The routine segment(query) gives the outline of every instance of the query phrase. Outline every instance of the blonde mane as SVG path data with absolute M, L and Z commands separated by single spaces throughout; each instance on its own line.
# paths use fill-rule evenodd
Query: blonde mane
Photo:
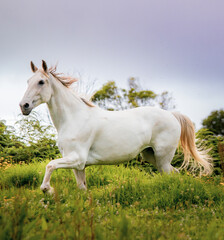
M 57 65 L 53 66 L 49 68 L 49 73 L 53 75 L 52 76 L 62 83 L 65 87 L 70 88 L 70 87 L 73 83 L 78 81 L 78 79 L 70 76 L 66 76 L 62 73 L 58 73 L 56 72 L 57 68 Z M 95 106 L 91 101 L 86 99 L 86 98 L 79 96 L 80 98 L 87 106 L 91 107 L 95 107 Z M 79 95 L 79 94 L 77 91 L 76 93 Z
M 49 72 L 53 75 L 53 77 L 60 81 L 65 87 L 69 88 L 73 83 L 79 81 L 75 78 L 70 76 L 66 76 L 62 73 L 58 73 L 56 72 L 57 68 L 57 65 L 56 65 L 54 66 L 53 66 L 49 68 Z

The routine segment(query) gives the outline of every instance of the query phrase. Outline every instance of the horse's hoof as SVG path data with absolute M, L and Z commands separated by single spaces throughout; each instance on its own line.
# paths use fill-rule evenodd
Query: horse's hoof
M 51 195 L 55 194 L 54 193 L 54 188 L 49 186 L 42 186 L 39 188 L 43 191 L 44 195 L 45 193 Z
M 78 187 L 80 190 L 87 191 L 87 187 L 83 184 L 79 184 L 81 185 L 78 185 Z

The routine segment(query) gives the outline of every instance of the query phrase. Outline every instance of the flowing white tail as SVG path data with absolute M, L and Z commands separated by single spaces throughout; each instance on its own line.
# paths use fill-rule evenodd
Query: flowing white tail
M 192 122 L 188 117 L 177 112 L 173 112 L 173 114 L 180 123 L 181 125 L 181 133 L 180 142 L 183 150 L 184 156 L 184 161 L 182 165 L 182 168 L 187 168 L 192 161 L 192 157 L 195 161 L 193 163 L 192 170 L 193 170 L 197 167 L 201 168 L 200 169 L 200 173 L 203 174 L 211 174 L 212 172 L 212 158 L 207 154 L 208 150 L 200 149 L 198 149 L 195 143 L 195 131 L 194 126 Z

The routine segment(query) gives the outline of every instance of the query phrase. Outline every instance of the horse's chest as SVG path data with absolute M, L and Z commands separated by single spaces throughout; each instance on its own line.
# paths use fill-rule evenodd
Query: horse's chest
M 65 137 L 62 137 L 58 138 L 58 145 L 59 149 L 63 155 L 66 153 L 68 153 L 72 151 L 77 148 L 76 146 L 78 142 L 77 139 L 78 138 Z

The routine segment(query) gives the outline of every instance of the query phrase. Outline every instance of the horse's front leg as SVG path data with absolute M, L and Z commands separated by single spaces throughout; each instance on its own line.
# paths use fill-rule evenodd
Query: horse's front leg
M 85 162 L 80 160 L 82 159 L 75 153 L 74 153 L 66 157 L 50 161 L 47 165 L 45 175 L 42 184 L 40 188 L 43 192 L 48 192 L 46 193 L 52 194 L 54 193 L 54 189 L 50 186 L 50 179 L 52 172 L 56 169 L 60 168 L 75 169 L 81 171 L 83 170 L 85 166 Z
M 83 190 L 87 190 L 86 180 L 85 173 L 85 169 L 81 170 L 73 169 L 73 171 L 75 175 L 78 188 Z

